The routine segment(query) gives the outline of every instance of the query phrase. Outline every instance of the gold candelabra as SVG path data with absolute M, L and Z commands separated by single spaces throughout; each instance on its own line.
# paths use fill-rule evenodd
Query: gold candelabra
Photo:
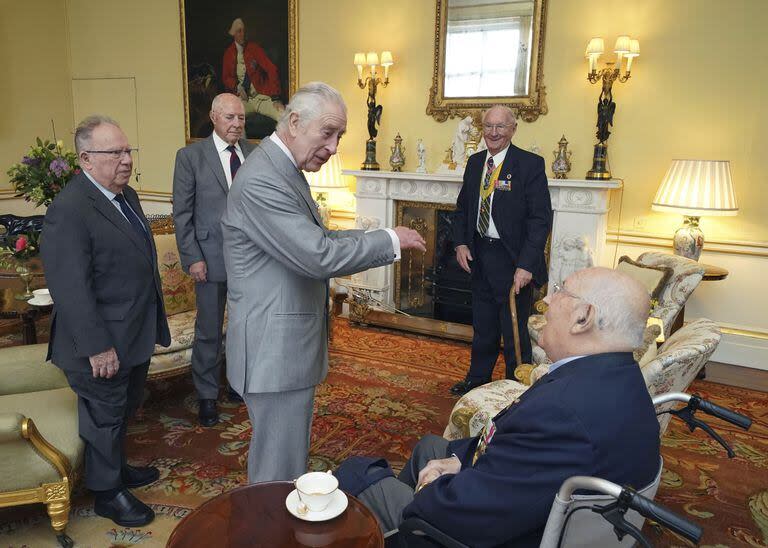
M 393 63 L 393 57 L 391 51 L 382 51 L 381 60 L 376 52 L 356 53 L 354 57 L 354 63 L 357 69 L 358 81 L 358 86 L 362 89 L 368 88 L 367 105 L 368 109 L 367 122 L 369 137 L 366 143 L 366 153 L 365 160 L 362 166 L 362 170 L 379 170 L 380 167 L 376 159 L 376 143 L 375 139 L 378 133 L 377 127 L 380 123 L 383 106 L 376 103 L 376 94 L 378 86 L 386 87 L 389 83 L 388 72 Z M 378 66 L 384 67 L 384 80 L 380 78 L 377 73 Z M 369 66 L 369 75 L 363 78 L 364 66 Z
M 631 77 L 631 68 L 634 58 L 639 56 L 639 41 L 625 35 L 617 38 L 614 49 L 617 56 L 616 62 L 607 62 L 606 67 L 598 70 L 597 66 L 599 57 L 604 53 L 604 42 L 602 38 L 592 38 L 587 46 L 586 55 L 589 64 L 588 81 L 593 84 L 601 82 L 602 86 L 597 107 L 597 130 L 596 135 L 598 142 L 594 147 L 593 164 L 586 176 L 587 179 L 605 180 L 611 178 L 611 173 L 607 166 L 607 141 L 609 137 L 616 106 L 612 96 L 612 87 L 615 81 L 626 82 Z M 622 75 L 622 64 L 626 60 L 625 70 Z

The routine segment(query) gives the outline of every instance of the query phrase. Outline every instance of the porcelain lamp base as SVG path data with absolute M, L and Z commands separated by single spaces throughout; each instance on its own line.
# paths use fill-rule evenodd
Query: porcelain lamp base
M 693 260 L 697 262 L 702 252 L 704 241 L 704 235 L 699 226 L 699 217 L 691 216 L 684 216 L 684 225 L 676 231 L 673 240 L 673 248 L 676 255 L 682 256 Z

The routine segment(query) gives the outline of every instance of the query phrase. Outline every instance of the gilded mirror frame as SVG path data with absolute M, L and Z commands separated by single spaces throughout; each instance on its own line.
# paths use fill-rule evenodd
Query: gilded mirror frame
M 443 122 L 450 118 L 471 116 L 478 121 L 483 111 L 494 105 L 501 104 L 508 106 L 516 112 L 517 116 L 527 122 L 532 122 L 548 112 L 545 87 L 543 83 L 543 65 L 547 0 L 534 0 L 533 29 L 531 56 L 529 94 L 520 96 L 474 97 L 458 98 L 445 98 L 444 93 L 445 67 L 445 50 L 448 0 L 436 0 L 436 7 L 433 74 L 426 113 L 439 122 Z

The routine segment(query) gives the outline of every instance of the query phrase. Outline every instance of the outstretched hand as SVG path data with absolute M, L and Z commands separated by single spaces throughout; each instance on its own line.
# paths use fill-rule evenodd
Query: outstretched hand
M 471 268 L 469 262 L 473 260 L 471 253 L 467 245 L 462 244 L 455 248 L 457 261 L 462 269 L 468 273 L 471 273 Z
M 426 251 L 426 243 L 423 237 L 415 230 L 401 226 L 393 228 L 398 237 L 400 242 L 400 249 L 415 249 L 424 252 Z

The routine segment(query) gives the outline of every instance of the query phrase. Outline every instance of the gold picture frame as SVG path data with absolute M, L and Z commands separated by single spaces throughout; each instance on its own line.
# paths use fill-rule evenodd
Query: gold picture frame
M 223 67 L 227 51 L 234 48 L 233 39 L 228 32 L 237 17 L 244 23 L 248 41 L 256 44 L 277 69 L 279 81 L 279 94 L 269 93 L 272 100 L 285 104 L 298 87 L 298 27 L 297 0 L 232 0 L 224 7 L 208 0 L 179 0 L 185 127 L 186 143 L 208 137 L 213 129 L 208 116 L 212 98 L 220 92 L 231 91 L 224 83 Z M 271 133 L 273 126 L 272 119 L 258 112 L 249 112 L 247 108 L 246 133 L 249 140 L 258 141 Z

